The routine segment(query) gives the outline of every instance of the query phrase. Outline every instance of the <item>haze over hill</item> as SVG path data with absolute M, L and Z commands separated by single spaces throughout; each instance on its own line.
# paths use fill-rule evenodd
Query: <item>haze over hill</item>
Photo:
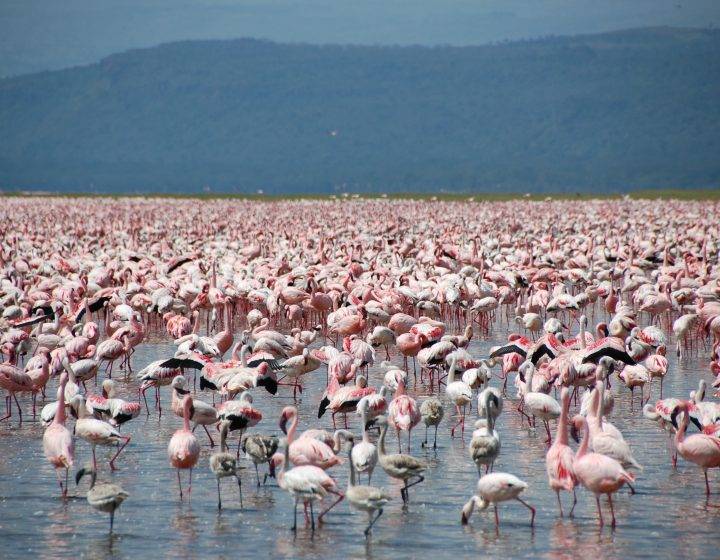
M 180 40 L 256 37 L 281 42 L 405 45 L 477 45 L 495 41 L 534 38 L 550 35 L 573 35 L 652 26 L 703 27 L 720 25 L 720 2 L 712 0 L 471 0 L 139 0 L 3 0 L 0 4 L 0 77 L 91 63 L 113 53 Z
M 207 186 L 218 192 L 287 192 L 459 190 L 615 191 L 643 187 L 703 187 L 720 185 L 720 31 L 657 28 L 471 47 L 383 47 L 291 45 L 252 40 L 182 42 L 118 54 L 90 66 L 0 80 L 0 185 L 4 188 L 47 188 L 71 190 L 196 192 Z

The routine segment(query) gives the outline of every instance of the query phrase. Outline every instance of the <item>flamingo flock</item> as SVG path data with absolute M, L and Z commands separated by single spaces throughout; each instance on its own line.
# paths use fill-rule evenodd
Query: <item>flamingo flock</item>
M 384 508 L 400 497 L 403 509 L 417 507 L 411 488 L 447 474 L 437 470 L 433 457 L 456 445 L 465 451 L 467 469 L 478 475 L 467 502 L 457 504 L 461 524 L 470 524 L 472 513 L 493 507 L 496 531 L 500 525 L 499 503 L 519 503 L 530 511 L 530 526 L 538 514 L 531 497 L 542 491 L 555 493 L 560 518 L 566 515 L 562 497 L 572 495 L 571 517 L 579 499 L 594 499 L 599 524 L 618 524 L 614 499 L 621 490 L 650 492 L 632 442 L 612 423 L 618 407 L 638 421 L 655 423 L 666 436 L 671 469 L 678 469 L 678 458 L 703 473 L 706 501 L 712 498 L 711 477 L 720 461 L 720 355 L 720 224 L 717 205 L 672 201 L 659 204 L 631 200 L 492 203 L 337 199 L 288 202 L 68 199 L 11 198 L 0 209 L 3 236 L 0 251 L 0 388 L 5 392 L 5 425 L 22 434 L 30 416 L 44 426 L 42 449 L 66 500 L 70 473 L 88 454 L 92 461 L 74 474 L 77 484 L 89 474 L 88 504 L 109 515 L 112 533 L 116 510 L 134 494 L 112 481 L 137 442 L 122 429 L 145 414 L 176 428 L 167 443 L 167 468 L 177 479 L 177 500 L 191 500 L 193 469 L 207 468 L 217 480 L 217 510 L 223 509 L 224 478 L 236 479 L 243 512 L 243 473 L 252 463 L 257 487 L 274 478 L 293 510 L 293 532 L 300 531 L 297 512 L 302 504 L 306 528 L 313 534 L 342 502 L 367 515 L 366 538 L 382 523 Z M 544 452 L 547 488 L 532 488 L 521 478 L 544 466 L 503 463 L 503 433 L 512 425 Z M 670 349 L 681 361 L 695 356 L 707 368 L 691 395 L 665 395 L 665 380 L 677 375 L 666 358 Z M 162 341 L 171 345 L 166 357 L 138 364 L 137 348 Z M 97 446 L 113 448 L 107 470 L 97 456 Z M 476 341 L 505 339 L 482 356 Z M 290 401 L 274 419 L 269 404 L 274 398 Z M 423 422 L 423 444 L 413 447 L 413 430 Z M 161 392 L 170 398 L 172 414 L 162 414 Z M 119 388 L 136 392 L 137 400 L 121 398 Z M 390 488 L 376 486 L 379 474 Z

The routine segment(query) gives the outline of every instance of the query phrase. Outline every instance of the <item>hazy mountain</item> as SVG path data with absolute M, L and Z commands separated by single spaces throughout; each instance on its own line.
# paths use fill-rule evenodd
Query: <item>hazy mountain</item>
M 67 190 L 198 191 L 207 185 L 214 190 L 282 192 L 350 190 L 620 190 L 629 188 L 718 186 L 720 177 L 720 32 L 661 28 L 473 47 L 376 47 L 292 45 L 253 40 L 182 42 L 115 55 L 89 66 L 0 80 L 0 187 L 58 188 Z
M 621 29 L 656 26 L 703 27 L 720 25 L 720 2 L 712 0 L 349 0 L 107 0 L 1 0 L 0 5 L 0 77 L 90 63 L 116 52 L 180 40 L 255 37 L 285 42 L 353 44 L 476 45 L 500 40 L 603 32 Z

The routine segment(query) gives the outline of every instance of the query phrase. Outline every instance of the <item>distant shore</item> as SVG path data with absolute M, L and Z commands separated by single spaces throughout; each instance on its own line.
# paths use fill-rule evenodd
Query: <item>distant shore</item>
M 530 200 L 534 201 L 563 200 L 619 199 L 625 197 L 632 199 L 697 200 L 720 201 L 720 188 L 712 189 L 650 189 L 608 194 L 582 193 L 456 193 L 351 193 L 288 195 L 260 194 L 256 193 L 214 193 L 210 192 L 175 194 L 157 192 L 137 193 L 93 193 L 14 190 L 0 191 L 0 197 L 48 197 L 78 198 L 85 197 L 108 198 L 165 198 L 210 200 L 217 199 L 241 199 L 261 201 L 299 200 L 366 199 L 395 199 L 405 200 L 410 199 L 448 201 L 492 201 Z

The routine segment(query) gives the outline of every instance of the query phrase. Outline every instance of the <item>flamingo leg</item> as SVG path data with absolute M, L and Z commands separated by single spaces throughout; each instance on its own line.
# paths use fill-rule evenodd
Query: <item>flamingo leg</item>
M 612 499 L 612 495 L 608 493 L 608 500 L 611 512 L 612 519 L 611 523 L 611 527 L 615 528 L 616 524 L 616 519 L 614 513 L 614 509 Z
M 242 489 L 242 484 L 240 476 L 237 473 L 236 476 L 238 483 L 239 491 L 240 507 L 242 510 L 243 506 Z
M 179 491 L 181 501 L 183 500 L 182 483 L 181 485 L 180 471 L 181 470 L 177 469 L 177 476 Z
M 337 495 L 338 499 L 334 502 L 318 516 L 318 520 L 321 524 L 324 516 L 338 504 L 343 500 L 345 496 L 342 492 L 338 491 L 329 491 L 332 493 Z
M 218 504 L 218 510 L 221 510 L 222 508 L 221 498 L 220 483 L 220 477 L 217 477 L 217 484 Z
M 560 514 L 561 517 L 564 517 L 562 505 L 562 502 L 560 496 L 560 491 L 558 490 L 556 490 L 557 501 L 558 503 Z
M 704 474 L 706 491 L 706 496 L 710 496 L 710 489 L 707 470 L 704 470 Z
M 531 518 L 530 525 L 533 526 L 534 524 L 534 520 L 536 512 L 535 508 L 520 498 L 518 497 L 515 499 L 518 501 L 526 507 L 531 511 Z
M 119 447 L 118 451 L 116 453 L 109 462 L 109 464 L 111 468 L 111 470 L 116 470 L 115 465 L 114 467 L 114 462 L 122 451 L 127 446 L 131 439 L 131 435 L 130 437 L 129 435 L 124 437 L 125 441 L 123 445 Z
M 577 503 L 577 499 L 576 492 L 575 488 L 573 488 L 573 504 L 569 514 L 569 517 L 573 517 L 574 510 Z
M 374 519 L 370 522 L 368 526 L 365 530 L 364 533 L 366 537 L 368 536 L 373 526 L 377 521 L 383 513 L 383 508 L 379 509 L 377 514 Z
M 596 502 L 598 511 L 599 521 L 599 525 L 602 527 L 604 524 L 601 507 L 600 503 L 599 496 L 596 495 Z
M 311 501 L 309 505 L 310 509 L 311 530 L 311 531 L 314 535 L 315 529 L 315 520 L 313 508 L 313 502 Z

